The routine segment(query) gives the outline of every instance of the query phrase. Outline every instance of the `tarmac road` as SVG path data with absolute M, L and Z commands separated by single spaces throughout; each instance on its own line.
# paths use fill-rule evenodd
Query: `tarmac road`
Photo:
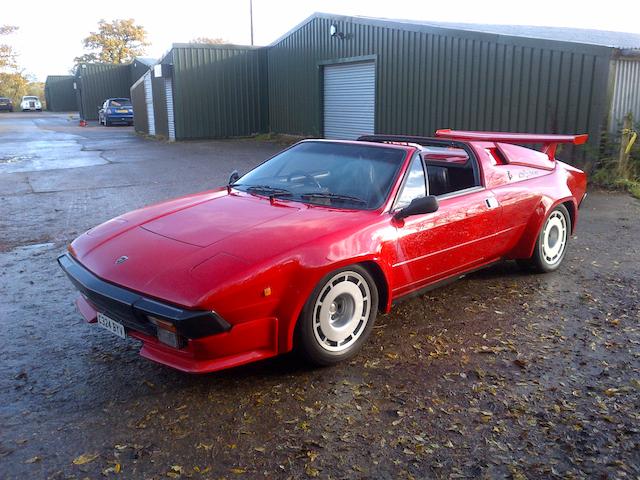
M 282 146 L 254 140 L 203 141 L 170 144 L 137 137 L 131 127 L 77 127 L 77 119 L 64 114 L 0 114 L 0 479 L 198 478 L 545 478 L 562 477 L 639 478 L 640 466 L 640 202 L 622 194 L 590 191 L 563 268 L 549 275 L 522 274 L 510 261 L 395 306 L 391 314 L 380 317 L 368 346 L 353 361 L 332 368 L 311 369 L 292 355 L 202 377 L 183 374 L 139 358 L 135 340 L 122 340 L 83 322 L 73 308 L 74 289 L 54 261 L 71 239 L 91 227 L 129 209 L 224 183 L 234 167 L 243 172 L 278 151 Z

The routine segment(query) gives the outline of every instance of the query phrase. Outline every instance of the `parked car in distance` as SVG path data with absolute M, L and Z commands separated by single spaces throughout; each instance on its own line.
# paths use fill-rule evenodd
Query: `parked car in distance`
M 371 332 L 378 312 L 389 312 L 394 302 L 505 259 L 515 260 L 526 269 L 552 273 L 562 264 L 586 189 L 586 173 L 554 158 L 558 143 L 583 144 L 588 135 L 546 135 L 438 130 L 436 138 L 382 135 L 363 136 L 357 141 L 305 140 L 288 148 L 240 177 L 234 171 L 227 186 L 161 203 L 116 217 L 76 238 L 57 261 L 81 293 L 76 303 L 81 316 L 123 338 L 129 336 L 142 341 L 141 356 L 183 371 L 197 373 L 215 371 L 263 359 L 297 349 L 312 362 L 324 366 L 349 359 L 357 353 Z M 543 144 L 542 152 L 524 147 L 520 144 Z
M 11 99 L 7 97 L 0 97 L 0 111 L 6 111 L 13 112 L 13 104 Z
M 122 124 L 133 125 L 133 106 L 129 98 L 111 98 L 106 100 L 98 111 L 99 123 L 108 126 L 115 124 Z
M 22 111 L 42 111 L 42 106 L 40 101 L 37 96 L 22 96 L 21 107 Z

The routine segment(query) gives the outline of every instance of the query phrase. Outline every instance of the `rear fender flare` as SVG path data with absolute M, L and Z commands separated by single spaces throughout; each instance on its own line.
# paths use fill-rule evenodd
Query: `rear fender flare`
M 570 214 L 571 226 L 571 232 L 574 231 L 577 218 L 577 204 L 573 197 L 569 196 L 557 200 L 553 202 L 545 202 L 545 198 L 542 198 L 530 219 L 518 243 L 509 256 L 510 258 L 525 259 L 532 256 L 540 231 L 547 217 L 551 211 L 561 204 L 571 203 L 571 208 L 568 208 Z

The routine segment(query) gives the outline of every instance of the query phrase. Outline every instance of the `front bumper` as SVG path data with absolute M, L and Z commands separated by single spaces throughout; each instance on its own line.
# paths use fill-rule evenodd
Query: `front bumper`
M 82 295 L 76 303 L 79 312 L 90 323 L 95 323 L 98 311 L 121 323 L 128 335 L 143 342 L 140 354 L 146 358 L 189 373 L 203 373 L 221 370 L 277 355 L 277 318 L 265 318 L 248 321 L 232 326 L 214 312 L 190 310 L 159 301 L 102 280 L 83 266 L 68 253 L 58 257 L 58 263 Z M 172 323 L 180 336 L 186 339 L 184 348 L 174 348 L 160 342 L 157 337 L 156 326 L 147 319 L 149 315 Z
M 95 307 L 96 311 L 101 311 L 123 324 L 127 330 L 131 330 L 150 335 L 156 335 L 156 326 L 147 319 L 151 316 L 168 321 L 174 325 L 178 334 L 188 339 L 199 338 L 227 331 L 231 328 L 230 324 L 213 312 L 207 311 L 189 310 L 149 298 L 135 292 L 102 280 L 83 266 L 69 254 L 65 254 L 58 257 L 58 262 L 67 275 L 88 302 Z

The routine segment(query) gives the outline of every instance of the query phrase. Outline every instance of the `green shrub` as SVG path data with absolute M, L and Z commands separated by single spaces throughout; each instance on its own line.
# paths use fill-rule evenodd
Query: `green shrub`
M 618 170 L 618 162 L 622 129 L 621 123 L 615 134 L 611 134 L 607 133 L 603 134 L 599 156 L 599 160 L 590 179 L 591 183 L 609 189 L 617 189 L 626 191 L 630 193 L 635 197 L 640 199 L 640 136 L 636 140 L 631 150 L 629 160 L 629 170 L 627 178 L 620 177 Z M 634 124 L 634 130 L 640 134 L 640 121 Z

